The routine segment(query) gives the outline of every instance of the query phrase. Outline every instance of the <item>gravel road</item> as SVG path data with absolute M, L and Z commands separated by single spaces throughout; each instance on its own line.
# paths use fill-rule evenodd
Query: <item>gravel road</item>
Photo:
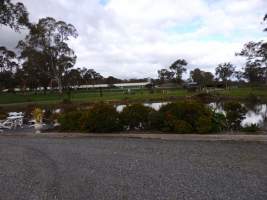
M 267 200 L 267 144 L 252 142 L 226 142 L 172 141 L 118 138 L 75 138 L 69 139 L 14 137 L 0 137 L 0 200 L 55 200 L 59 199 L 66 200 L 70 199 L 77 200 L 126 200 L 130 199 L 151 200 L 172 200 L 179 199 L 206 200 L 210 199 L 235 200 Z

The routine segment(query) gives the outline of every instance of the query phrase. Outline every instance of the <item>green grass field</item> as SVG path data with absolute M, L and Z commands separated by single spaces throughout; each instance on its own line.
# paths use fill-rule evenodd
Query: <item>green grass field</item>
M 252 94 L 256 96 L 260 97 L 264 100 L 266 101 L 267 99 L 267 87 L 242 87 L 240 88 L 233 88 L 229 90 L 224 90 L 219 92 L 222 96 L 231 97 L 242 98 L 246 98 L 250 95 Z
M 108 101 L 112 101 L 133 100 L 144 101 L 157 100 L 161 100 L 178 97 L 183 97 L 189 94 L 186 90 L 178 89 L 173 90 L 168 90 L 164 92 L 161 90 L 157 90 L 153 93 L 151 93 L 147 90 L 136 90 L 131 94 L 125 94 L 125 92 L 121 90 L 103 90 L 103 94 L 101 98 L 99 91 L 73 91 L 71 94 L 71 101 L 76 102 L 85 102 Z M 0 106 L 5 106 L 19 104 L 29 104 L 33 103 L 44 104 L 53 104 L 58 103 L 65 99 L 68 99 L 68 96 L 65 92 L 62 96 L 56 93 L 49 93 L 45 94 L 41 93 L 36 94 L 30 93 L 31 94 L 13 93 L 2 93 L 0 96 Z
M 190 93 L 183 89 L 176 89 L 162 90 L 157 89 L 154 93 L 150 93 L 150 91 L 146 90 L 134 90 L 132 94 L 125 94 L 125 90 L 103 90 L 103 95 L 101 98 L 99 91 L 73 91 L 71 94 L 71 101 L 79 103 L 87 103 L 99 101 L 126 101 L 124 100 L 141 102 L 148 101 L 154 101 L 175 100 L 176 98 L 180 98 L 193 95 L 195 93 Z M 21 105 L 21 106 L 29 104 L 36 104 L 49 105 L 58 103 L 65 99 L 68 99 L 68 95 L 66 93 L 62 95 L 55 93 L 48 92 L 47 94 L 40 93 L 36 94 L 32 93 L 25 94 L 19 93 L 0 93 L 0 107 Z M 229 90 L 222 90 L 218 92 L 221 96 L 228 97 L 244 99 L 252 94 L 259 96 L 265 101 L 267 101 L 267 87 L 252 87 L 254 88 L 246 87 L 240 88 L 233 88 Z

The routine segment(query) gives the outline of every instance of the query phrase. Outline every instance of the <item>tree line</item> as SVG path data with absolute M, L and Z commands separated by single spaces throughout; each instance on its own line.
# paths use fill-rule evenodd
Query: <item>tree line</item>
M 77 86 L 85 84 L 111 84 L 123 82 L 145 81 L 145 79 L 121 80 L 111 76 L 106 78 L 99 73 L 92 69 L 84 67 L 75 69 L 74 67 L 77 57 L 73 49 L 69 48 L 68 41 L 72 38 L 77 38 L 79 34 L 73 25 L 63 21 L 58 21 L 52 17 L 40 18 L 36 24 L 29 21 L 29 14 L 23 3 L 13 3 L 9 0 L 0 0 L 0 25 L 9 27 L 15 31 L 19 32 L 24 29 L 28 29 L 28 33 L 24 39 L 18 42 L 16 49 L 16 53 L 0 45 L 0 90 L 7 89 L 12 90 L 17 87 L 24 91 L 28 88 L 33 91 L 42 86 L 45 92 L 49 87 L 53 87 L 57 88 L 60 94 L 65 89 L 71 86 Z M 267 43 L 263 41 L 257 42 L 250 42 L 244 45 L 243 50 L 235 55 L 246 57 L 246 63 L 242 71 L 236 71 L 234 65 L 230 63 L 224 63 L 220 64 L 216 67 L 215 74 L 210 73 L 197 68 L 190 72 L 190 80 L 195 82 L 204 87 L 214 82 L 221 82 L 227 87 L 230 80 L 234 77 L 237 81 L 242 82 L 246 81 L 252 84 L 267 84 Z M 182 76 L 187 70 L 188 62 L 183 59 L 178 59 L 167 69 L 162 69 L 158 71 L 158 83 L 171 82 L 179 84 L 183 83 Z M 267 13 L 263 20 L 267 22 Z M 267 31 L 266 27 L 263 31 Z
M 246 58 L 246 62 L 241 71 L 236 69 L 236 68 L 232 63 L 228 62 L 219 64 L 215 69 L 215 74 L 208 72 L 202 70 L 198 68 L 196 68 L 190 72 L 190 77 L 188 81 L 195 82 L 199 85 L 203 87 L 210 85 L 214 85 L 214 83 L 223 83 L 226 88 L 228 87 L 228 83 L 232 80 L 236 80 L 237 82 L 242 83 L 246 82 L 250 84 L 257 85 L 263 84 L 267 85 L 267 41 L 262 41 L 254 42 L 252 41 L 245 44 L 241 52 L 237 53 L 236 52 L 236 56 L 241 56 Z M 183 59 L 179 59 L 166 69 L 166 68 L 158 70 L 158 78 L 161 83 L 167 82 L 171 82 L 182 83 L 182 74 L 187 71 L 186 67 L 189 63 Z M 262 20 L 265 22 L 267 21 L 267 13 Z M 263 32 L 267 32 L 267 28 L 264 28 Z

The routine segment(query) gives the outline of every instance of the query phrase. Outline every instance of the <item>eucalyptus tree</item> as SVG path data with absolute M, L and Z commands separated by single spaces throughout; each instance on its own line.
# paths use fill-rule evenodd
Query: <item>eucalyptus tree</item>
M 62 21 L 56 21 L 54 18 L 48 17 L 39 20 L 37 24 L 31 25 L 30 32 L 26 37 L 24 41 L 20 41 L 18 46 L 22 53 L 26 49 L 31 49 L 42 54 L 46 58 L 47 72 L 48 76 L 53 77 L 57 82 L 59 91 L 62 95 L 62 80 L 64 73 L 75 65 L 76 60 L 76 56 L 73 50 L 69 47 L 67 43 L 71 37 L 75 38 L 78 36 L 76 28 L 72 25 Z M 23 59 L 27 60 L 28 55 Z
M 177 83 L 181 83 L 182 81 L 182 75 L 185 71 L 186 73 L 186 68 L 185 68 L 188 64 L 186 60 L 182 59 L 179 59 L 173 63 L 169 68 L 173 71 L 175 72 L 175 76 Z
M 15 4 L 13 3 L 9 0 L 0 0 L 0 25 L 8 26 L 9 27 L 16 31 L 18 31 L 24 27 L 30 25 L 28 18 L 28 12 L 24 5 L 24 4 L 19 2 Z
M 226 88 L 228 88 L 228 82 L 231 77 L 234 74 L 235 70 L 235 66 L 234 68 L 233 64 L 229 63 L 221 63 L 223 64 L 219 64 L 217 68 L 215 69 L 215 73 L 218 78 L 222 80 L 225 85 Z

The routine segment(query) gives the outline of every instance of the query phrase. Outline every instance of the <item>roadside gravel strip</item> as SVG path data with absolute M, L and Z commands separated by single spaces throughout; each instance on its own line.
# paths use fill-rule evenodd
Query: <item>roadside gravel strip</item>
M 82 138 L 64 138 L 0 136 L 0 200 L 70 200 L 74 199 L 89 200 L 136 200 L 168 200 L 178 199 L 207 200 L 212 199 L 233 200 L 267 200 L 267 144 L 258 142 L 222 141 L 194 141 L 147 139 L 119 138 L 96 138 L 92 137 Z
M 117 133 L 113 134 L 109 133 L 94 134 L 92 133 L 88 134 L 84 133 L 74 133 L 54 132 L 35 134 L 31 131 L 32 132 L 18 132 L 20 133 L 12 132 L 7 132 L 0 134 L 0 136 L 9 136 L 14 137 L 12 136 L 25 137 L 23 136 L 42 138 L 128 138 L 151 139 L 171 140 L 178 141 L 233 141 L 256 142 L 263 142 L 267 143 L 267 132 L 262 132 L 259 134 L 248 134 L 244 133 L 232 134 L 231 133 L 215 134 L 165 134 L 149 132 L 139 132 L 121 133 Z

